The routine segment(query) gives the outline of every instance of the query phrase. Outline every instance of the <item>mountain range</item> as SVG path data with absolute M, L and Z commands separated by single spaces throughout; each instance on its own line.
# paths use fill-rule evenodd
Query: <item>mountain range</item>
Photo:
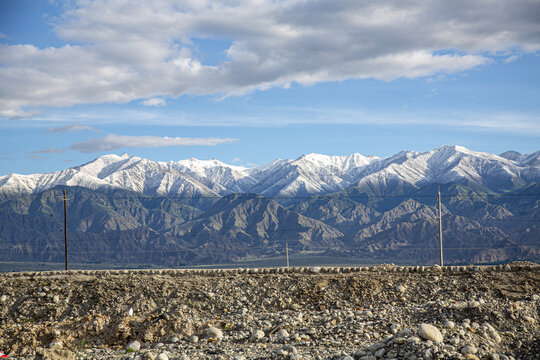
M 441 188 L 445 259 L 451 263 L 486 262 L 540 258 L 540 152 L 525 155 L 512 151 L 497 155 L 472 151 L 463 147 L 446 145 L 427 152 L 404 151 L 386 158 L 356 154 L 341 156 L 310 154 L 291 160 L 279 159 L 260 167 L 248 168 L 229 165 L 214 159 L 210 160 L 189 159 L 175 162 L 158 162 L 126 155 L 105 155 L 83 165 L 52 173 L 27 175 L 9 174 L 0 177 L 0 260 L 39 261 L 61 261 L 63 254 L 62 228 L 63 222 L 63 189 L 68 193 L 68 230 L 72 257 L 81 262 L 149 263 L 174 266 L 210 263 L 226 263 L 240 260 L 284 255 L 285 242 L 291 253 L 368 258 L 380 262 L 399 261 L 430 263 L 438 261 L 438 233 L 437 190 Z

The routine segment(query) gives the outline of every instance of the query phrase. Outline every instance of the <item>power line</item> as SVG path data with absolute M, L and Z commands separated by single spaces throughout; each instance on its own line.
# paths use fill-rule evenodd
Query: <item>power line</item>
M 84 195 L 80 196 L 76 195 L 70 195 L 67 200 L 86 199 L 115 199 L 119 200 L 136 199 L 142 200 L 155 199 L 184 199 L 188 200 L 193 199 L 221 199 L 229 197 L 237 199 L 310 199 L 315 201 L 322 200 L 345 199 L 366 199 L 417 198 L 431 198 L 436 199 L 437 197 L 432 195 L 412 194 L 390 195 L 377 194 L 355 195 L 324 195 L 316 194 L 303 196 L 293 195 L 274 195 L 244 194 L 240 193 L 238 194 L 212 195 L 184 195 L 180 196 L 152 195 L 144 194 L 129 196 L 103 195 Z M 465 199 L 474 198 L 494 198 L 517 197 L 540 197 L 540 193 L 528 193 L 526 194 L 473 194 L 445 195 L 441 194 L 441 198 L 446 199 L 452 198 L 457 199 L 461 198 Z M 62 200 L 64 196 L 58 195 L 47 196 L 40 194 L 20 194 L 12 196 L 8 196 L 2 201 L 6 201 L 21 198 L 36 198 L 57 199 Z
M 338 247 L 334 248 L 330 247 L 310 247 L 310 248 L 289 246 L 289 250 L 313 252 L 349 250 L 366 251 L 369 247 L 369 246 L 349 248 Z M 160 253 L 183 252 L 193 253 L 205 249 L 195 248 L 173 249 L 149 250 L 137 250 L 123 249 L 121 254 L 140 253 Z M 506 249 L 527 247 L 528 248 L 540 248 L 540 245 L 507 245 L 509 246 L 495 247 L 444 247 L 445 250 L 460 250 L 464 251 L 471 250 L 479 250 Z M 437 246 L 430 247 L 422 246 L 397 246 L 399 247 L 386 248 L 382 248 L 379 250 L 438 250 Z M 1 252 L 23 253 L 50 254 L 58 254 L 58 252 L 53 250 L 47 251 L 8 249 Z M 70 251 L 70 255 L 77 254 L 103 254 L 118 253 L 118 250 L 102 250 L 100 251 Z M 274 250 L 280 247 L 243 247 L 244 252 L 248 252 L 251 250 L 258 250 L 263 249 Z M 240 250 L 237 248 L 232 246 L 231 250 Z M 285 250 L 283 250 L 283 254 L 285 254 Z

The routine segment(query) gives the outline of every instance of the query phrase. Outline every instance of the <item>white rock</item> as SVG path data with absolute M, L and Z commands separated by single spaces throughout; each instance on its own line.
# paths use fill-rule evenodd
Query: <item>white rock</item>
M 2 295 L 0 298 L 0 302 L 6 302 L 8 298 L 7 295 Z
M 167 354 L 165 353 L 160 353 L 156 358 L 155 360 L 169 360 L 169 358 Z
M 133 312 L 133 308 L 130 308 L 128 312 L 128 316 L 133 316 L 134 310 Z
M 455 328 L 455 323 L 452 321 L 447 321 L 444 323 L 444 327 L 448 329 L 450 329 L 450 330 Z
M 210 338 L 222 339 L 223 338 L 223 334 L 221 330 L 215 327 L 208 327 L 206 331 L 207 336 Z
M 474 344 L 470 344 L 465 346 L 461 349 L 461 353 L 464 355 L 472 354 L 472 355 L 476 354 L 477 350 L 477 349 Z
M 180 339 L 176 336 L 172 336 L 169 341 L 172 343 L 178 343 Z
M 256 341 L 261 339 L 264 338 L 265 334 L 262 330 L 258 329 L 253 331 L 250 338 L 252 341 Z
M 290 345 L 284 345 L 283 348 L 283 350 L 287 351 L 290 354 L 297 354 L 298 352 L 296 348 L 294 346 Z
M 136 340 L 129 343 L 126 348 L 126 351 L 131 352 L 135 352 L 140 350 L 141 346 L 140 342 Z
M 526 315 L 524 315 L 522 316 L 525 321 L 529 323 L 534 324 L 536 322 L 534 318 Z
M 423 323 L 419 325 L 418 331 L 418 335 L 424 339 L 426 340 L 430 340 L 434 342 L 439 343 L 443 341 L 443 337 L 439 329 L 432 325 Z
M 313 267 L 309 270 L 313 273 L 319 273 L 321 270 L 321 268 L 319 267 Z
M 288 331 L 284 329 L 280 329 L 277 333 L 278 334 L 276 334 L 278 338 L 288 338 L 289 336 L 289 335 Z
M 396 286 L 396 291 L 398 291 L 400 293 L 404 293 L 406 290 L 405 286 L 401 285 L 397 285 L 399 286 Z
M 489 332 L 491 339 L 495 341 L 497 343 L 499 343 L 503 340 L 502 339 L 500 335 L 496 330 L 493 330 Z
M 454 346 L 447 344 L 446 344 L 442 346 L 443 350 L 447 351 L 448 352 L 454 352 L 455 350 Z
M 540 300 L 540 296 L 536 294 L 533 294 L 531 297 L 531 298 L 533 301 L 537 301 Z
M 189 340 L 190 342 L 194 344 L 195 342 L 196 344 L 199 340 L 198 336 L 194 335 L 192 335 Z

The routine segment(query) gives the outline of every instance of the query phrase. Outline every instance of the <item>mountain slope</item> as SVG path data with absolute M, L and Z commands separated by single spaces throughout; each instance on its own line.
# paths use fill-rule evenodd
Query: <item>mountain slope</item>
M 52 173 L 27 175 L 10 174 L 0 177 L 0 194 L 19 193 L 36 193 L 58 186 L 78 186 L 96 190 L 107 188 L 119 188 L 154 196 L 172 196 L 188 198 L 216 198 L 233 193 L 254 193 L 269 197 L 299 197 L 332 193 L 354 187 L 361 193 L 377 194 L 384 193 L 405 193 L 434 184 L 461 184 L 496 191 L 511 190 L 540 180 L 540 152 L 528 155 L 511 152 L 498 155 L 471 151 L 463 147 L 446 145 L 424 153 L 404 151 L 387 158 L 367 157 L 357 154 L 346 156 L 330 156 L 315 154 L 304 155 L 295 160 L 277 160 L 265 166 L 250 169 L 228 165 L 217 160 L 203 160 L 191 159 L 174 162 L 157 162 L 126 155 L 106 155 L 81 166 Z
M 286 243 L 292 255 L 305 253 L 334 256 L 351 256 L 388 261 L 431 263 L 438 262 L 438 215 L 436 193 L 441 187 L 443 230 L 445 259 L 448 263 L 489 262 L 517 259 L 540 259 L 540 181 L 538 160 L 540 153 L 524 155 L 512 151 L 498 155 L 475 152 L 456 146 L 443 146 L 428 152 L 402 152 L 387 158 L 367 157 L 357 154 L 346 156 L 306 155 L 294 160 L 277 160 L 265 166 L 251 169 L 227 165 L 216 160 L 203 161 L 195 159 L 164 163 L 129 156 L 106 155 L 86 164 L 54 173 L 27 175 L 9 174 L 0 178 L 0 260 L 37 261 L 63 261 L 63 189 L 68 193 L 68 232 L 72 261 L 93 262 L 147 263 L 165 265 L 205 264 L 284 255 Z
M 288 210 L 271 199 L 249 194 L 235 194 L 223 198 L 217 202 L 199 217 L 175 226 L 166 232 L 165 236 L 174 238 L 185 247 L 198 248 L 204 247 L 206 252 L 213 252 L 220 255 L 219 262 L 226 260 L 231 261 L 230 254 L 235 254 L 234 258 L 253 256 L 273 255 L 283 253 L 286 240 L 292 251 L 300 251 L 342 244 L 339 239 L 343 236 L 341 232 L 323 223 Z

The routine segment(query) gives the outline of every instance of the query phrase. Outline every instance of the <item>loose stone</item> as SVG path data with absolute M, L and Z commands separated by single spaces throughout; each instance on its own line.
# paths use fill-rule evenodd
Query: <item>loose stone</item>
M 461 349 L 461 353 L 464 355 L 472 354 L 476 354 L 477 353 L 477 349 L 474 344 L 470 344 L 468 345 L 467 345 L 462 348 Z
M 452 321 L 447 321 L 444 323 L 444 327 L 450 330 L 454 329 L 455 327 L 455 323 Z
M 418 329 L 418 335 L 424 339 L 426 340 L 430 340 L 434 342 L 439 343 L 443 341 L 443 337 L 439 330 L 434 326 L 429 324 L 421 323 Z
M 253 341 L 257 341 L 263 338 L 264 338 L 265 334 L 262 330 L 258 329 L 256 330 L 254 330 L 250 338 Z
M 215 327 L 209 327 L 208 329 L 207 327 L 206 333 L 209 338 L 221 339 L 223 338 L 223 334 L 221 330 Z
M 134 340 L 127 345 L 126 350 L 128 352 L 136 352 L 140 350 L 141 346 L 140 342 L 136 340 Z

